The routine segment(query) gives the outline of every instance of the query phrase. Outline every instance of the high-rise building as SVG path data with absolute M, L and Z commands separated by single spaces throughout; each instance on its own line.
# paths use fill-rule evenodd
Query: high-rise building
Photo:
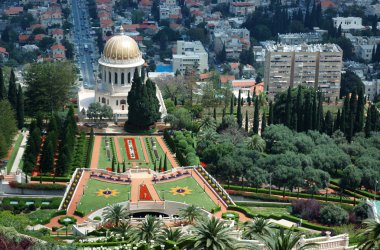
M 278 93 L 286 90 L 290 87 L 295 87 L 299 85 L 313 87 L 322 91 L 326 97 L 334 98 L 339 97 L 342 65 L 342 57 L 343 53 L 341 48 L 335 44 L 290 45 L 276 44 L 268 44 L 265 48 L 265 75 L 264 79 L 265 89 L 271 99 Z

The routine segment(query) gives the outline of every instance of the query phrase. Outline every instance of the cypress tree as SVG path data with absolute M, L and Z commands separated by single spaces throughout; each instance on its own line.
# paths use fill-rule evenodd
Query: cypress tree
M 54 166 L 54 148 L 52 138 L 51 136 L 47 136 L 44 144 L 42 158 L 41 156 L 40 169 L 40 173 L 48 173 L 53 170 Z
M 343 107 L 341 117 L 341 130 L 347 137 L 347 133 L 350 125 L 350 105 L 350 98 L 348 93 L 345 98 Z
M 285 107 L 285 125 L 289 127 L 290 127 L 291 119 L 291 104 L 292 100 L 291 95 L 291 89 L 289 86 L 287 93 L 287 97 Z
M 232 94 L 230 102 L 230 115 L 233 115 L 234 105 L 234 98 L 233 94 Z
M 273 123 L 273 104 L 271 100 L 269 103 L 269 110 L 268 121 L 268 125 L 274 124 Z
M 333 132 L 334 131 L 335 131 L 339 129 L 341 127 L 340 123 L 341 119 L 340 110 L 339 108 L 337 114 L 334 124 Z
M 371 113 L 370 117 L 371 119 L 371 131 L 377 131 L 378 129 L 377 123 L 378 117 L 377 110 L 375 106 L 376 105 L 371 105 L 370 111 Z
M 154 162 L 154 171 L 157 172 L 157 168 L 156 163 L 157 165 L 156 159 Z
M 359 132 L 363 130 L 364 120 L 364 109 L 365 101 L 363 93 L 363 90 L 360 88 L 358 92 L 357 110 L 355 120 L 354 130 L 355 132 Z
M 259 107 L 260 109 L 259 104 L 258 97 L 256 97 L 255 102 L 254 118 L 253 121 L 253 132 L 254 134 L 258 134 L 259 126 Z
M 240 129 L 242 126 L 242 120 L 241 105 L 241 92 L 239 89 L 238 99 L 237 114 L 237 123 Z
M 324 124 L 324 119 L 323 114 L 324 116 L 323 109 L 322 100 L 323 100 L 322 96 L 322 92 L 318 92 L 318 104 L 317 111 L 316 128 L 314 128 L 318 131 L 321 131 L 322 129 L 322 124 Z
M 165 153 L 164 164 L 164 171 L 167 171 L 168 170 L 167 163 L 167 156 Z
M 251 106 L 251 101 L 250 92 L 248 92 L 248 95 L 247 100 L 248 106 Z
M 112 159 L 112 172 L 115 172 L 115 164 L 116 162 L 114 156 Z
M 217 117 L 216 116 L 216 109 L 214 106 L 213 113 L 213 117 L 216 122 Z
M 303 98 L 301 86 L 298 86 L 297 92 L 296 105 L 295 110 L 297 121 L 297 131 L 303 131 L 303 127 L 302 114 L 304 112 L 302 112 Z
M 120 173 L 120 169 L 121 171 L 120 167 L 120 163 L 118 161 L 117 169 L 117 173 Z
M 23 93 L 21 87 L 21 85 L 18 85 L 17 102 L 17 107 L 16 111 L 18 126 L 19 129 L 22 129 L 24 126 L 24 102 Z
M 312 130 L 316 130 L 317 112 L 317 106 L 316 93 L 314 93 L 312 107 L 312 121 L 311 126 L 312 124 L 311 128 Z
M 222 121 L 225 116 L 226 110 L 226 109 L 227 108 L 223 108 L 222 115 Z
M 312 108 L 311 97 L 310 92 L 307 92 L 305 96 L 304 109 L 303 114 L 304 112 L 304 120 L 303 131 L 307 131 L 307 130 L 311 129 L 312 123 L 312 116 L 311 118 L 312 112 Z
M 334 127 L 333 129 L 333 117 L 330 111 L 327 111 L 324 122 L 323 131 L 324 132 L 330 136 L 332 135 Z
M 4 81 L 2 67 L 0 67 L 0 100 L 6 99 L 7 98 L 7 94 Z
M 262 115 L 261 130 L 261 135 L 263 133 L 266 127 L 266 117 L 265 110 Z
M 8 95 L 8 100 L 14 109 L 15 111 L 17 108 L 17 89 L 15 75 L 13 70 L 12 68 L 9 82 Z
M 368 110 L 366 120 L 365 127 L 364 129 L 365 135 L 367 138 L 370 137 L 372 129 L 371 114 L 370 110 Z
M 291 121 L 290 128 L 295 131 L 299 130 L 298 129 L 298 119 L 297 114 L 296 112 L 292 112 L 291 117 Z
M 347 141 L 350 143 L 351 143 L 353 135 L 354 123 L 354 118 L 352 112 L 349 116 L 349 124 L 346 136 Z
M 245 121 L 245 130 L 247 133 L 249 129 L 248 125 L 249 127 L 249 122 L 248 118 L 249 120 L 248 114 L 248 110 L 246 110 Z
M 174 99 L 174 105 L 177 106 L 178 105 L 177 98 L 176 96 Z
M 162 167 L 161 169 L 162 165 L 162 157 L 160 157 L 160 159 L 158 169 L 160 173 L 161 171 Z
M 123 173 L 127 172 L 126 171 L 126 167 L 125 160 L 123 160 Z
M 60 176 L 62 176 L 66 175 L 68 170 L 67 168 L 68 164 L 68 160 L 66 154 L 64 152 L 60 152 L 59 157 L 57 164 L 56 174 Z

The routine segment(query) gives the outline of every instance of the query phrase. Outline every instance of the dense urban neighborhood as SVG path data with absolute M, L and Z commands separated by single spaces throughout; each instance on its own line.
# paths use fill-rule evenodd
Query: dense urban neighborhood
M 119 250 L 222 250 L 245 249 L 276 250 L 380 250 L 380 0 L 371 0 L 1 0 L 0 5 L 0 250 L 114 249 Z

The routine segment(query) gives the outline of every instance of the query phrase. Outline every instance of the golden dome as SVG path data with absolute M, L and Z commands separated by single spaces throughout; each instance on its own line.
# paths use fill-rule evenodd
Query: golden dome
M 116 35 L 109 39 L 106 43 L 104 48 L 103 53 L 104 58 L 111 60 L 129 60 L 139 58 L 141 58 L 141 53 L 139 49 L 138 45 L 134 39 L 126 35 L 122 34 L 118 35 Z

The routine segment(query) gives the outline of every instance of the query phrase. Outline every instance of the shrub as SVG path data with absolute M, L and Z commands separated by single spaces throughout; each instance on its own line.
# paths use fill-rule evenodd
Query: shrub
M 361 221 L 368 218 L 368 212 L 369 208 L 367 204 L 365 203 L 361 203 L 354 207 L 353 212 L 357 221 Z
M 315 200 L 310 199 L 306 200 L 296 200 L 292 202 L 292 214 L 299 215 L 302 219 L 312 220 L 316 219 L 319 215 L 320 211 L 320 203 Z
M 76 210 L 74 211 L 74 215 L 81 217 L 84 217 L 84 213 L 80 211 Z
M 239 220 L 239 214 L 235 212 L 229 212 L 231 211 L 227 212 L 226 212 L 222 214 L 222 218 L 225 219 L 234 219 L 237 223 Z
M 344 224 L 348 222 L 348 213 L 341 207 L 337 205 L 333 204 L 326 204 L 320 211 L 319 221 L 324 224 L 326 224 L 330 226 L 333 225 L 340 225 Z
M 60 227 L 53 226 L 52 229 L 53 232 L 56 232 L 59 228 Z
M 71 216 L 64 216 L 60 218 L 59 218 L 58 222 L 63 225 L 75 224 L 77 220 L 75 220 L 77 219 Z
M 93 220 L 100 221 L 101 219 L 101 217 L 97 216 L 93 218 L 95 219 Z
M 211 213 L 215 213 L 221 211 L 221 207 L 219 206 L 217 206 L 211 209 Z
M 28 189 L 43 190 L 62 190 L 66 189 L 66 187 L 65 185 L 57 184 L 45 184 L 27 183 L 19 183 L 15 181 L 11 181 L 10 183 L 9 181 L 9 186 L 12 188 Z

